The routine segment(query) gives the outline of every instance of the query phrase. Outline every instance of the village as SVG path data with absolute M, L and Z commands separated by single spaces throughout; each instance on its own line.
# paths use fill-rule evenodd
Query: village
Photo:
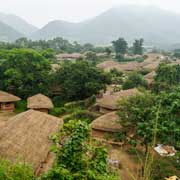
M 137 130 L 136 123 L 134 118 L 144 118 L 148 115 L 146 111 L 151 105 L 144 103 L 144 110 L 142 109 L 146 115 L 140 114 L 133 109 L 128 110 L 128 100 L 132 102 L 132 106 L 141 103 L 141 99 L 137 100 L 135 98 L 143 98 L 144 94 L 151 92 L 153 88 L 160 88 L 160 91 L 167 87 L 162 83 L 159 87 L 156 83 L 161 83 L 161 78 L 158 82 L 158 77 L 161 76 L 161 64 L 165 71 L 173 67 L 179 67 L 180 63 L 180 59 L 172 60 L 170 56 L 159 53 L 148 53 L 141 55 L 124 55 L 128 59 L 138 59 L 127 62 L 120 62 L 115 60 L 115 53 L 109 56 L 106 52 L 94 54 L 68 53 L 61 53 L 57 54 L 51 63 L 51 72 L 58 72 L 70 64 L 80 63 L 89 59 L 91 63 L 98 60 L 95 66 L 96 70 L 104 73 L 111 74 L 111 81 L 105 84 L 104 88 L 98 90 L 96 94 L 87 95 L 87 98 L 78 99 L 77 94 L 72 95 L 77 97 L 72 101 L 68 101 L 59 108 L 57 104 L 60 103 L 61 99 L 56 101 L 54 97 L 61 97 L 62 88 L 54 80 L 50 88 L 51 92 L 50 97 L 37 90 L 36 93 L 29 91 L 33 96 L 19 96 L 10 87 L 8 92 L 1 90 L 0 95 L 0 156 L 14 162 L 18 159 L 32 166 L 34 174 L 39 177 L 41 175 L 48 172 L 53 166 L 56 159 L 55 154 L 50 150 L 53 144 L 50 138 L 63 128 L 63 126 L 72 120 L 84 120 L 88 122 L 90 128 L 92 140 L 98 142 L 108 150 L 107 159 L 106 159 L 109 167 L 118 174 L 118 179 L 125 180 L 131 180 L 132 177 L 137 178 L 140 176 L 143 164 L 142 162 L 145 157 L 144 153 L 146 148 L 148 153 L 155 159 L 164 162 L 169 167 L 173 160 L 178 162 L 175 158 L 179 154 L 178 145 L 167 143 L 162 137 L 162 141 L 158 139 L 156 132 L 152 132 L 156 142 L 149 143 L 146 147 L 142 145 L 146 140 L 144 135 L 137 134 Z M 168 180 L 177 180 L 177 177 L 180 177 L 178 165 L 173 165 L 172 172 L 175 174 L 169 174 L 169 177 L 165 176 Z M 130 114 L 127 113 L 132 113 L 132 121 L 131 123 L 122 118 L 124 117 L 129 118 Z M 143 101 L 149 103 L 148 94 Z M 22 102 L 24 109 L 18 109 Z M 76 75 L 71 83 L 75 82 Z M 179 95 L 176 99 L 179 103 Z M 64 144 L 59 143 L 58 147 Z M 142 74 L 137 76 L 137 72 Z M 64 90 L 69 92 L 69 88 Z M 179 118 L 178 113 L 177 109 L 177 118 Z M 69 76 L 66 73 L 64 77 Z M 132 127 L 134 119 L 134 127 Z M 179 126 L 178 122 L 175 126 Z M 133 112 L 138 114 L 133 115 Z

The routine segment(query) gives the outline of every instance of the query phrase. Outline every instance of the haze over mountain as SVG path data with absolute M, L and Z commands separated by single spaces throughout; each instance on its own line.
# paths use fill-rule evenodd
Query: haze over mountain
M 5 16 L 0 13 L 0 21 L 5 22 L 18 32 L 13 34 L 18 34 L 14 39 L 18 38 L 20 33 L 23 37 L 25 33 L 27 37 L 37 40 L 40 39 L 51 39 L 57 37 L 62 37 L 69 40 L 76 41 L 82 43 L 86 43 L 88 42 L 100 45 L 103 44 L 109 44 L 111 41 L 120 37 L 123 37 L 131 43 L 137 38 L 144 38 L 147 45 L 155 45 L 174 44 L 180 42 L 180 14 L 178 14 L 164 10 L 151 6 L 143 6 L 128 5 L 112 8 L 105 12 L 91 19 L 78 23 L 74 23 L 58 20 L 50 22 L 42 28 L 38 30 L 35 26 L 30 25 L 21 19 L 16 16 L 10 16 L 12 15 Z M 2 29 L 0 24 L 0 30 L 2 35 Z M 9 34 L 6 32 L 7 36 Z M 0 40 L 2 39 L 0 35 Z M 32 35 L 28 35 L 32 33 Z M 12 34 L 12 28 L 11 31 Z
M 21 18 L 15 15 L 10 14 L 0 13 L 0 21 L 12 27 L 17 31 L 18 31 L 23 34 L 25 35 L 29 35 L 33 33 L 38 30 L 38 28 L 30 24 Z
M 17 39 L 23 36 L 24 35 L 20 33 L 8 25 L 2 22 L 0 22 L 0 41 L 7 42 L 15 41 Z
M 49 23 L 33 35 L 33 38 L 38 39 L 50 39 L 59 36 L 66 38 L 70 40 L 76 40 L 83 43 L 88 42 L 98 44 L 106 44 L 119 37 L 123 37 L 132 42 L 136 38 L 144 38 L 147 44 L 153 44 L 176 43 L 180 41 L 180 30 L 179 32 L 180 24 L 180 15 L 164 10 L 150 6 L 134 6 L 130 5 L 128 6 L 122 6 L 115 8 L 109 10 L 98 16 L 86 21 L 78 23 L 71 23 L 63 21 L 53 21 Z

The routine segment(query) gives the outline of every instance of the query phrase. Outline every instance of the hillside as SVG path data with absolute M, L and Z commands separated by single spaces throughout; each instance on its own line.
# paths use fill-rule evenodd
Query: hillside
M 8 14 L 0 13 L 0 21 L 10 26 L 16 30 L 17 31 L 23 34 L 28 35 L 32 34 L 33 33 L 39 29 L 34 26 L 26 22 L 26 21 L 19 17 L 14 15 Z
M 120 36 L 126 38 L 130 43 L 136 38 L 143 37 L 147 44 L 151 44 L 162 45 L 167 42 L 170 44 L 177 43 L 179 40 L 176 38 L 180 36 L 179 27 L 180 29 L 180 15 L 175 14 L 168 11 L 162 10 L 154 7 L 134 6 L 119 6 L 121 7 L 112 8 L 100 15 L 89 20 L 83 22 L 77 23 L 72 23 L 61 21 L 54 21 L 49 23 L 41 29 L 34 34 L 32 38 L 37 39 L 49 39 L 54 37 L 61 36 L 70 40 L 76 40 L 84 43 L 89 42 L 97 44 L 106 44 L 110 42 Z
M 23 36 L 24 35 L 20 33 L 8 25 L 7 25 L 2 22 L 0 22 L 0 41 L 8 42 L 13 41 Z

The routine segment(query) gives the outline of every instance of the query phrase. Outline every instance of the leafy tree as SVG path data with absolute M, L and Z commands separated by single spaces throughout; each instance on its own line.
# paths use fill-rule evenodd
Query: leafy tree
M 63 129 L 56 135 L 52 138 L 55 144 L 54 151 L 56 152 L 57 160 L 55 166 L 46 174 L 42 176 L 42 180 L 85 180 L 83 179 L 92 180 L 105 180 L 103 179 L 111 180 L 115 180 L 115 176 L 110 174 L 108 170 L 107 163 L 106 158 L 107 160 L 107 152 L 104 148 L 93 145 L 89 143 L 90 139 L 90 130 L 87 124 L 80 121 L 71 121 L 67 124 L 65 124 Z M 62 144 L 62 147 L 61 147 L 57 144 Z
M 25 164 L 18 162 L 13 163 L 9 161 L 4 159 L 0 159 L 0 179 L 3 180 L 35 180 L 35 178 L 33 174 L 33 171 L 31 167 Z
M 155 122 L 157 117 L 157 142 L 175 146 L 176 148 L 180 147 L 180 120 L 179 122 L 180 116 L 179 114 L 180 110 L 180 92 L 178 87 L 174 89 L 169 93 L 162 93 L 157 96 L 155 96 L 149 93 L 141 94 L 134 96 L 128 98 L 123 101 L 121 101 L 119 105 L 120 109 L 118 113 L 121 118 L 127 127 L 134 127 L 136 131 L 137 136 L 141 137 L 142 141 L 146 148 L 147 153 L 147 148 L 152 141 L 154 130 Z M 158 118 L 157 116 L 158 112 Z
M 144 40 L 142 39 L 138 39 L 140 40 L 135 40 L 135 42 L 133 44 L 133 53 L 136 55 L 142 55 L 143 53 L 143 44 Z
M 33 95 L 40 92 L 47 94 L 48 93 L 48 89 L 49 77 L 48 77 L 50 70 L 50 62 L 38 53 L 32 50 L 26 49 L 14 49 L 12 50 L 6 51 L 0 52 L 0 53 L 4 54 L 5 53 L 3 60 L 1 60 L 0 67 L 1 74 L 0 75 L 0 81 L 1 89 L 3 89 L 7 91 L 13 91 L 13 93 L 23 98 Z
M 143 76 L 141 74 L 134 72 L 136 73 L 131 73 L 128 77 L 124 82 L 123 85 L 123 89 L 128 89 L 142 86 L 143 87 L 147 87 L 147 83 Z
M 155 81 L 153 85 L 153 89 L 155 92 L 159 92 L 163 90 L 169 91 L 173 88 L 172 87 L 180 84 L 180 65 L 174 65 L 162 63 L 163 64 L 160 64 L 156 72 Z
M 84 61 L 78 61 L 74 63 L 66 63 L 61 66 L 60 70 L 56 72 L 54 79 L 54 80 L 61 88 L 61 95 L 68 101 L 81 100 L 91 96 L 94 94 L 98 93 L 98 91 L 105 88 L 106 83 L 110 83 L 110 78 L 104 73 L 102 71 L 91 65 L 88 62 Z
M 117 40 L 112 42 L 113 45 L 115 50 L 116 55 L 120 55 L 119 54 L 123 55 L 127 52 L 128 46 L 127 42 L 122 38 L 120 38 Z
M 107 48 L 106 46 L 105 51 L 109 57 L 111 55 L 112 51 L 108 46 Z
M 90 51 L 86 53 L 86 59 L 91 62 L 92 62 L 93 65 L 96 65 L 97 63 L 98 58 L 95 52 Z

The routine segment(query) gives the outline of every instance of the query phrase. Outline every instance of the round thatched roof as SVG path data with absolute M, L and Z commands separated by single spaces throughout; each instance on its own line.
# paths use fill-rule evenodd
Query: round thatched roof
M 3 91 L 0 91 L 0 102 L 13 102 L 21 100 L 20 98 L 16 96 Z
M 136 95 L 139 91 L 135 88 L 132 89 L 124 90 L 111 94 L 105 94 L 103 97 L 103 98 L 97 100 L 97 104 L 98 106 L 112 110 L 118 110 L 118 108 L 117 104 L 120 99 L 124 98 L 134 95 Z
M 119 118 L 117 114 L 115 113 L 117 112 L 113 112 L 106 114 L 94 120 L 91 124 L 92 129 L 97 130 L 111 132 L 119 132 L 122 128 L 122 127 L 118 121 L 119 121 Z
M 27 107 L 30 109 L 52 109 L 54 107 L 52 102 L 51 99 L 46 96 L 42 94 L 38 94 L 33 96 L 28 98 L 27 101 Z
M 63 120 L 58 118 L 38 111 L 32 110 L 27 111 L 19 114 L 8 120 L 5 126 L 1 129 L 0 134 L 0 156 L 8 159 L 14 162 L 18 157 L 22 158 L 22 161 L 27 163 L 33 166 L 35 172 L 39 166 L 45 161 L 50 150 L 51 145 L 51 141 L 48 137 L 53 134 L 57 132 L 59 128 L 63 125 Z

